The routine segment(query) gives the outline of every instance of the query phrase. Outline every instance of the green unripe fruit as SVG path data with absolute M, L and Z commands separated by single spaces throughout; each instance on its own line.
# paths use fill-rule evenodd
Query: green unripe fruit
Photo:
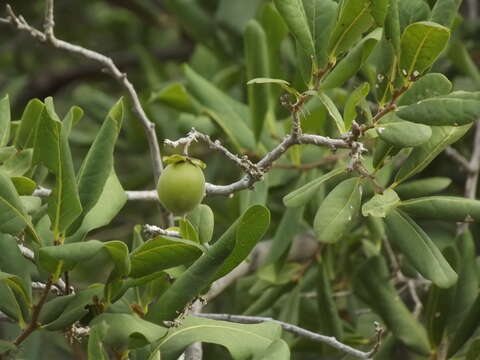
M 157 189 L 159 199 L 162 205 L 171 212 L 176 215 L 183 215 L 193 210 L 203 199 L 205 191 L 205 180 L 203 172 L 201 168 L 187 159 L 187 160 L 169 164 L 164 170 L 161 175 L 158 182 Z

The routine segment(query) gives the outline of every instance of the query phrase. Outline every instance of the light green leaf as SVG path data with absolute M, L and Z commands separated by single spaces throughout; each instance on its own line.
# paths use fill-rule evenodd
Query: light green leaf
M 367 216 L 380 217 L 385 217 L 391 209 L 396 207 L 400 203 L 400 199 L 395 191 L 388 189 L 382 194 L 376 194 L 367 202 L 362 206 L 362 215 L 366 217 Z
M 433 242 L 423 230 L 407 215 L 400 210 L 392 209 L 386 217 L 385 222 L 387 226 L 387 233 L 394 246 L 400 250 L 418 272 L 427 279 L 432 281 L 436 285 L 441 288 L 448 288 L 456 283 L 458 276 Z
M 119 213 L 127 201 L 127 196 L 120 183 L 113 169 L 112 170 L 106 182 L 102 192 L 96 203 L 84 217 L 81 224 L 76 231 L 66 239 L 67 243 L 82 241 L 89 232 L 95 229 L 108 225 L 113 218 Z
M 36 182 L 32 180 L 29 178 L 22 176 L 15 176 L 10 178 L 17 191 L 19 195 L 32 195 L 36 187 Z
M 371 13 L 371 0 L 344 0 L 341 4 L 338 19 L 330 39 L 329 52 L 331 57 L 336 57 L 346 51 L 354 44 L 355 44 L 364 32 L 369 29 L 373 22 L 373 19 Z
M 287 360 L 291 359 L 290 354 L 290 349 L 288 345 L 285 341 L 281 339 L 276 339 L 278 340 L 273 341 L 269 347 L 265 349 L 262 353 L 260 353 L 252 360 Z
M 84 218 L 100 199 L 105 190 L 108 180 L 112 176 L 113 160 L 113 155 L 116 141 L 121 128 L 124 114 L 124 108 L 123 101 L 121 98 L 110 110 L 100 129 L 83 162 L 78 174 L 78 191 L 82 208 L 82 213 L 76 220 L 69 229 L 69 233 L 76 231 L 81 224 Z
M 403 164 L 396 175 L 395 182 L 392 186 L 392 188 L 396 186 L 400 183 L 423 170 L 430 162 L 448 146 L 452 144 L 458 140 L 467 132 L 471 125 L 463 125 L 465 126 L 455 127 L 443 126 L 439 127 L 437 126 L 432 128 L 432 135 L 427 143 L 413 149 L 406 161 Z
M 327 109 L 328 112 L 335 122 L 335 123 L 340 134 L 342 134 L 346 133 L 346 130 L 343 118 L 338 109 L 331 99 L 324 93 L 319 91 L 318 96 L 319 98 L 323 104 Z
M 204 244 L 209 242 L 212 238 L 214 229 L 214 216 L 213 212 L 209 206 L 204 204 L 201 204 L 188 214 L 187 213 L 187 218 L 192 224 L 197 231 L 200 242 Z
M 0 168 L 4 173 L 11 177 L 16 176 L 21 176 L 25 174 L 31 167 L 32 163 L 33 149 L 25 149 L 17 152 L 10 157 L 11 158 L 6 159 Z
M 336 242 L 351 229 L 360 211 L 361 199 L 362 195 L 361 182 L 360 178 L 352 178 L 344 181 L 337 185 L 328 195 L 322 203 L 315 216 L 314 223 L 314 229 L 317 240 L 323 243 L 332 243 Z
M 426 71 L 435 61 L 445 48 L 450 37 L 450 32 L 448 28 L 432 22 L 418 22 L 408 26 L 402 34 L 401 43 L 401 48 L 400 67 L 402 74 L 406 77 L 412 76 L 416 77 Z
M 182 321 L 182 325 L 172 331 L 164 338 L 159 342 L 159 349 L 162 356 L 162 360 L 176 360 L 188 345 L 198 341 L 219 344 L 227 348 L 234 360 L 248 360 L 259 353 L 263 352 L 275 341 L 280 338 L 281 332 L 280 325 L 272 323 L 252 324 L 239 324 L 228 322 L 205 319 L 190 316 Z M 238 341 L 241 337 L 242 341 Z
M 14 235 L 20 232 L 27 227 L 29 232 L 32 234 L 34 239 L 38 242 L 41 242 L 35 231 L 30 219 L 11 180 L 0 171 L 0 232 L 8 233 Z
M 345 173 L 345 168 L 337 168 L 313 180 L 290 193 L 283 197 L 283 203 L 288 207 L 297 207 L 302 206 L 306 204 L 311 200 L 322 184 L 326 183 L 330 180 L 340 175 Z
M 42 114 L 43 110 L 45 106 L 40 100 L 36 99 L 31 99 L 28 103 L 23 113 L 20 121 L 20 125 L 15 135 L 14 144 L 18 149 L 22 149 L 34 147 L 37 137 L 37 133 L 38 125 L 40 121 Z
M 180 234 L 182 238 L 188 240 L 198 243 L 200 242 L 199 239 L 198 234 L 196 230 L 188 219 L 180 219 L 179 222 Z
M 11 118 L 10 107 L 9 96 L 7 95 L 0 100 L 0 147 L 6 146 L 10 140 Z
M 203 249 L 194 242 L 186 240 L 159 236 L 146 242 L 139 247 L 131 254 L 130 259 L 132 266 L 130 276 L 135 278 L 144 276 L 173 267 L 185 264 L 190 264 L 203 254 Z
M 102 329 L 98 326 L 90 327 L 88 339 L 88 349 L 87 347 L 88 355 L 88 360 L 108 360 L 108 355 L 106 354 L 102 344 L 102 339 L 104 334 L 102 334 Z
M 55 113 L 53 106 L 53 102 L 51 98 L 47 98 L 45 107 L 42 110 L 38 126 L 37 140 L 35 144 L 34 155 L 34 161 L 42 162 L 56 177 L 56 181 L 55 186 L 48 200 L 48 214 L 52 223 L 51 229 L 56 237 L 63 234 L 71 224 L 81 213 L 82 209 L 79 197 L 67 135 L 66 131 L 58 117 Z

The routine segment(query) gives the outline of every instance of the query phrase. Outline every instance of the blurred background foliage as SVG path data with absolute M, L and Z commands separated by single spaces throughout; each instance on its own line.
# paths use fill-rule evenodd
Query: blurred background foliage
M 110 56 L 122 70 L 126 72 L 138 91 L 150 118 L 155 122 L 159 139 L 175 139 L 185 135 L 192 126 L 214 138 L 222 138 L 222 133 L 207 116 L 181 111 L 158 101 L 158 94 L 175 82 L 184 80 L 182 65 L 186 63 L 221 89 L 243 103 L 247 102 L 245 64 L 243 48 L 243 32 L 250 18 L 264 19 L 277 16 L 270 30 L 273 76 L 292 81 L 298 88 L 302 88 L 301 76 L 297 70 L 294 41 L 288 36 L 286 27 L 268 0 L 103 0 L 56 0 L 56 33 L 59 38 L 90 48 Z M 39 43 L 7 26 L 0 28 L 0 95 L 10 94 L 14 120 L 19 118 L 29 99 L 54 96 L 58 113 L 64 115 L 72 105 L 80 105 L 86 114 L 71 133 L 70 140 L 75 165 L 78 169 L 108 110 L 122 94 L 122 88 L 95 64 Z M 456 90 L 480 90 L 480 78 L 474 67 L 480 66 L 480 20 L 471 15 L 468 2 L 464 2 L 461 9 L 462 17 L 458 17 L 448 50 L 431 71 L 444 73 L 452 82 Z M 268 176 L 268 188 L 259 184 L 254 192 L 243 191 L 230 199 L 210 197 L 205 201 L 215 210 L 216 230 L 220 234 L 252 200 L 267 197 L 273 220 L 269 236 L 274 233 L 285 208 L 281 202 L 282 196 L 292 190 L 300 176 L 314 177 L 317 170 L 301 172 L 284 166 L 273 170 Z M 150 159 L 143 130 L 128 105 L 126 120 L 116 148 L 116 170 L 123 187 L 128 190 L 153 189 Z M 89 238 L 131 241 L 133 227 L 137 224 L 158 223 L 159 209 L 150 202 L 129 202 L 109 227 L 90 234 Z M 39 332 L 28 340 L 21 355 L 24 359 L 71 358 L 71 350 L 62 337 Z M 262 291 L 255 274 L 239 281 L 237 288 L 225 293 L 214 305 L 216 311 L 243 312 Z M 285 294 L 270 308 L 251 312 L 264 315 L 281 314 L 286 321 L 290 315 L 281 310 L 300 300 L 303 311 L 297 315 L 299 324 L 314 329 L 319 328 L 307 297 L 296 298 L 287 294 L 294 284 L 287 282 L 273 293 L 269 289 L 271 298 Z M 240 171 L 203 145 L 195 145 L 191 154 L 207 162 L 206 177 L 210 183 L 225 184 L 238 178 Z M 444 193 L 460 195 L 464 190 L 465 174 L 446 154 L 442 154 L 419 176 L 424 177 L 445 176 L 453 180 Z M 34 26 L 42 27 L 44 1 L 12 0 L 10 4 Z M 450 242 L 456 229 L 455 224 L 421 223 L 437 243 Z M 358 316 L 355 336 L 348 340 L 353 345 L 372 335 L 372 320 L 377 318 L 370 313 Z M 303 125 L 310 132 L 328 133 L 328 126 L 317 119 L 327 117 L 320 112 L 307 114 Z M 367 77 L 367 71 L 363 71 L 343 88 L 335 90 L 335 102 L 342 104 L 348 93 Z M 411 6 L 419 1 L 401 0 L 400 4 L 413 22 L 422 20 L 422 10 Z M 473 131 L 454 146 L 469 159 L 471 151 Z M 318 345 L 301 340 L 295 349 L 305 351 L 304 359 L 318 358 L 308 352 L 318 350 Z M 223 349 L 206 345 L 206 359 L 220 359 L 226 356 Z M 288 115 L 277 102 L 279 126 L 288 127 Z M 302 154 L 304 158 L 317 159 L 328 151 L 317 148 Z M 310 288 L 315 271 L 306 272 L 301 288 Z M 344 253 L 349 247 L 349 242 L 341 242 L 331 251 Z M 190 12 L 181 11 L 175 4 L 191 4 Z M 338 308 L 349 308 L 343 301 L 354 301 L 349 298 L 340 298 Z M 470 54 L 473 63 L 465 63 L 464 50 Z M 291 158 L 280 160 L 279 165 L 292 165 Z M 348 255 L 344 255 L 344 271 L 348 272 Z M 254 294 L 246 292 L 255 282 L 257 286 Z M 426 11 L 436 0 L 424 1 Z M 347 319 L 351 316 L 345 309 L 339 316 Z M 96 258 L 96 264 L 85 264 L 85 268 L 98 265 L 102 261 Z M 9 332 L 10 325 L 5 325 L 1 331 Z M 44 346 L 46 341 L 59 346 Z M 249 154 L 253 160 L 261 154 Z M 80 269 L 76 277 L 83 278 Z M 7 3 L 1 0 L 0 9 Z M 172 151 L 164 148 L 164 155 Z

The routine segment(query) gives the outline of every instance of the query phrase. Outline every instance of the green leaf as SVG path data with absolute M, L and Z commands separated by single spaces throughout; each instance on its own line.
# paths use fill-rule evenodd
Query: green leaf
M 235 227 L 235 247 L 216 274 L 214 278 L 219 278 L 227 274 L 240 264 L 250 253 L 254 247 L 262 238 L 269 226 L 270 222 L 270 213 L 267 207 L 260 205 L 252 205 L 241 217 Z
M 409 214 L 410 216 L 420 218 L 437 219 L 447 221 L 454 221 L 458 222 L 475 220 L 476 221 L 480 221 L 480 200 L 467 199 L 462 197 L 444 196 L 430 196 L 404 201 L 399 205 L 403 211 Z
M 351 229 L 359 213 L 361 204 L 362 190 L 361 180 L 358 178 L 352 178 L 343 181 L 334 188 L 328 195 L 322 203 L 315 216 L 314 223 L 314 229 L 317 240 L 323 243 L 332 243 L 336 242 Z
M 475 338 L 477 339 L 473 340 L 469 347 L 465 360 L 478 360 L 478 354 L 480 354 L 480 338 Z
M 302 206 L 308 203 L 323 184 L 327 183 L 330 180 L 336 178 L 336 177 L 345 173 L 345 168 L 337 168 L 313 180 L 290 193 L 283 197 L 283 203 L 288 207 L 297 207 Z
M 437 0 L 434 5 L 432 11 L 430 18 L 430 21 L 434 22 L 447 27 L 452 28 L 455 18 L 457 14 L 462 1 L 456 0 Z
M 298 50 L 309 64 L 308 68 L 312 68 L 309 59 L 314 60 L 314 68 L 323 68 L 327 62 L 327 48 L 329 37 L 337 11 L 337 4 L 330 0 L 320 1 L 322 0 L 275 0 L 275 4 L 279 12 L 282 16 L 296 40 L 297 44 Z
M 198 243 L 200 242 L 199 239 L 198 234 L 196 230 L 188 219 L 180 219 L 179 222 L 180 234 L 182 238 L 188 240 Z
M 81 225 L 83 219 L 99 200 L 105 190 L 108 180 L 111 175 L 114 162 L 113 155 L 116 141 L 121 128 L 124 114 L 124 108 L 123 101 L 121 98 L 110 110 L 100 129 L 83 162 L 78 174 L 78 191 L 82 208 L 82 214 L 78 217 L 73 225 L 68 229 L 71 234 Z
M 362 209 L 362 215 L 366 217 L 368 216 L 379 217 L 385 217 L 391 209 L 396 207 L 400 203 L 400 199 L 396 192 L 390 189 L 386 189 L 383 194 L 376 194 L 367 202 L 363 204 Z
M 172 320 L 184 309 L 186 305 L 217 278 L 237 266 L 247 255 L 266 230 L 269 222 L 269 211 L 261 205 L 254 205 L 245 212 L 208 250 L 203 256 L 196 260 L 194 264 L 178 277 L 171 287 L 165 291 L 156 304 L 150 306 L 146 319 L 157 323 L 166 320 Z
M 417 22 L 408 26 L 403 33 L 401 39 L 401 48 L 400 67 L 402 74 L 406 77 L 412 76 L 416 77 L 426 71 L 435 61 L 445 48 L 450 37 L 450 32 L 448 28 L 432 22 Z
M 413 84 L 399 99 L 397 103 L 398 106 L 410 105 L 429 98 L 448 95 L 452 89 L 452 83 L 443 74 L 437 73 L 429 73 L 416 80 Z
M 298 233 L 300 225 L 303 219 L 304 209 L 303 207 L 299 208 L 295 207 L 296 208 L 287 208 L 278 224 L 274 235 L 272 239 L 272 244 L 269 252 L 263 263 L 263 267 L 274 263 L 281 258 L 284 253 L 288 250 L 294 238 Z
M 17 191 L 19 195 L 32 195 L 36 187 L 36 185 L 35 181 L 23 176 L 15 176 L 11 178 L 11 180 Z
M 427 143 L 413 149 L 406 161 L 403 164 L 396 175 L 395 182 L 392 186 L 392 188 L 421 171 L 439 154 L 449 145 L 453 144 L 463 136 L 467 132 L 471 125 L 466 125 L 458 127 L 453 127 L 445 126 L 439 127 L 437 126 L 432 128 L 432 135 Z
M 99 326 L 90 327 L 88 341 L 88 349 L 87 347 L 88 355 L 88 360 L 108 360 L 108 355 L 106 354 L 102 344 L 102 339 L 104 334 L 102 334 L 102 330 Z
M 2 354 L 6 352 L 13 352 L 17 350 L 17 347 L 11 342 L 3 340 L 0 340 L 0 354 Z
M 104 290 L 104 286 L 95 286 L 79 291 L 72 295 L 57 297 L 47 302 L 41 310 L 39 321 L 42 325 L 42 328 L 52 331 L 63 330 L 77 321 L 85 317 L 89 312 L 90 305 L 96 303 L 101 296 Z
M 352 49 L 348 53 L 333 69 L 322 81 L 321 85 L 321 89 L 330 89 L 342 86 L 345 82 L 353 77 L 361 68 L 369 57 L 375 47 L 382 37 L 382 28 L 377 28 L 366 36 Z
M 388 13 L 388 11 L 390 4 L 390 0 L 370 0 L 371 4 L 371 13 L 376 23 L 379 27 L 383 26 Z
M 230 354 L 234 360 L 248 360 L 259 353 L 263 352 L 275 341 L 280 338 L 281 332 L 281 327 L 277 324 L 272 323 L 252 324 L 238 324 L 234 323 L 200 318 L 190 316 L 183 320 L 181 326 L 171 330 L 167 336 L 161 340 L 158 347 L 163 360 L 174 360 L 178 358 L 187 346 L 196 341 L 219 344 L 227 348 Z M 241 337 L 242 341 L 238 341 Z
M 430 340 L 433 345 L 438 346 L 443 339 L 450 308 L 454 306 L 455 293 L 456 289 L 454 286 L 447 289 L 442 289 L 432 284 L 428 292 L 425 310 L 426 325 Z M 445 257 L 454 268 L 458 268 L 458 255 L 453 247 L 447 247 L 443 252 Z
M 52 273 L 56 271 L 58 267 L 58 262 L 62 262 L 64 271 L 72 270 L 77 264 L 92 258 L 101 251 L 106 251 L 115 267 L 115 274 L 120 277 L 128 275 L 130 271 L 130 260 L 128 256 L 128 249 L 125 243 L 118 241 L 113 241 L 103 242 L 96 240 L 91 240 L 84 242 L 60 245 L 58 246 L 48 246 L 42 247 L 39 251 L 39 263 L 43 268 Z
M 81 213 L 82 209 L 79 197 L 69 145 L 66 131 L 58 117 L 55 113 L 53 106 L 53 102 L 50 97 L 45 100 L 46 105 L 42 110 L 38 126 L 37 140 L 35 144 L 34 156 L 34 160 L 41 162 L 55 175 L 56 179 L 55 186 L 48 200 L 48 214 L 52 223 L 51 227 L 55 237 L 63 235 L 67 229 Z
M 28 103 L 23 113 L 21 118 L 20 125 L 15 135 L 14 144 L 18 149 L 22 149 L 34 147 L 37 137 L 37 129 L 45 106 L 40 100 L 36 99 L 31 99 Z
M 354 278 L 354 290 L 356 294 L 372 308 L 375 312 L 379 314 L 393 335 L 411 349 L 421 354 L 426 355 L 430 355 L 430 347 L 427 335 L 425 330 L 415 318 L 399 297 L 396 290 L 389 280 L 389 275 L 386 263 L 382 257 L 374 256 L 368 259 L 359 269 Z
M 247 120 L 243 118 L 243 114 L 238 111 L 239 106 L 237 102 L 227 95 L 193 70 L 189 66 L 185 66 L 184 70 L 187 81 L 187 89 L 199 103 L 205 106 L 204 111 L 215 120 L 225 133 L 229 136 L 236 148 L 240 151 L 246 149 L 253 150 L 255 147 L 254 135 L 247 125 Z
M 21 176 L 25 174 L 31 167 L 32 163 L 33 149 L 25 149 L 15 152 L 10 158 L 6 159 L 0 168 L 5 174 L 11 177 L 16 176 Z
M 0 99 L 0 147 L 6 146 L 10 139 L 11 117 L 10 111 L 10 107 L 9 96 L 7 95 Z
M 448 350 L 448 358 L 453 357 L 476 331 L 480 320 L 480 293 L 477 298 L 468 311 L 465 317 L 460 324 L 456 332 L 453 336 L 450 342 Z
M 335 122 L 335 123 L 340 134 L 342 134 L 346 133 L 346 129 L 343 118 L 338 109 L 331 99 L 324 93 L 319 91 L 318 96 L 321 101 L 326 108 L 328 112 Z
M 452 181 L 450 178 L 442 177 L 432 177 L 418 180 L 414 180 L 406 183 L 401 184 L 395 188 L 396 191 L 400 197 L 400 198 L 405 199 L 414 198 L 428 195 L 439 192 L 445 189 L 450 185 Z
M 95 318 L 90 325 L 94 328 L 97 327 L 102 335 L 102 343 L 111 348 L 119 350 L 139 348 L 155 342 L 165 337 L 168 333 L 168 329 L 144 320 L 132 314 L 108 313 L 104 313 Z
M 407 215 L 400 210 L 392 209 L 386 217 L 385 222 L 387 226 L 387 233 L 389 238 L 392 242 L 404 255 L 418 272 L 427 279 L 431 281 L 440 288 L 447 288 L 455 284 L 457 280 L 457 275 L 440 251 L 424 231 Z
M 190 113 L 196 113 L 196 108 L 182 83 L 175 82 L 158 91 L 152 93 L 150 97 L 149 102 L 155 102 L 157 101 L 165 105 L 175 109 L 179 111 Z
M 480 88 L 480 71 L 466 47 L 460 40 L 456 41 L 453 41 L 449 49 L 449 57 L 452 62 L 458 70 L 470 77 L 475 84 L 476 88 Z
M 356 43 L 363 33 L 369 29 L 373 22 L 373 19 L 371 13 L 371 0 L 344 0 L 341 4 L 338 19 L 330 39 L 329 50 L 330 56 L 334 58 L 346 51 L 354 44 Z
M 108 225 L 113 218 L 119 213 L 127 201 L 127 196 L 120 183 L 115 173 L 112 169 L 103 189 L 102 193 L 93 207 L 83 218 L 82 222 L 74 234 L 70 235 L 66 240 L 67 243 L 82 241 L 89 232 L 95 229 Z
M 40 242 L 39 238 L 35 231 L 30 219 L 11 180 L 0 171 L 0 232 L 8 233 L 14 235 L 20 232 L 27 227 L 29 232 L 32 234 L 35 241 Z
M 480 100 L 473 98 L 458 98 L 455 92 L 448 96 L 429 98 L 407 106 L 400 107 L 396 113 L 399 117 L 408 121 L 435 126 L 455 126 L 468 124 L 477 120 L 480 115 Z
M 430 6 L 423 0 L 398 0 L 398 7 L 400 27 L 402 33 L 408 25 L 416 22 L 425 21 L 429 20 L 430 14 Z
M 212 238 L 214 229 L 214 216 L 213 212 L 209 206 L 204 204 L 201 204 L 188 214 L 187 213 L 187 218 L 191 223 L 197 231 L 200 242 L 204 244 L 209 242 Z
M 190 264 L 203 254 L 203 249 L 194 242 L 180 239 L 159 236 L 150 240 L 139 247 L 131 254 L 130 259 L 132 266 L 130 276 L 136 278 L 184 264 Z
M 290 349 L 288 345 L 285 341 L 281 339 L 276 339 L 278 340 L 273 341 L 270 346 L 253 358 L 253 360 L 287 360 L 291 359 L 290 356 Z
M 3 272 L 0 272 L 0 282 L 8 286 L 12 291 L 17 299 L 17 301 L 21 301 L 25 304 L 30 306 L 31 304 L 30 293 L 24 280 L 20 277 L 16 275 Z
M 398 3 L 402 0 L 390 0 L 390 5 L 388 9 L 388 13 L 385 22 L 385 38 L 391 43 L 396 54 L 400 54 L 400 40 L 401 36 L 400 23 L 399 10 Z
M 357 118 L 356 106 L 363 102 L 370 91 L 370 87 L 369 83 L 365 82 L 354 90 L 354 91 L 350 93 L 345 104 L 343 116 L 347 131 L 350 128 L 353 120 Z
M 317 284 L 316 288 L 317 292 L 317 301 L 320 323 L 320 330 L 323 335 L 332 336 L 340 340 L 343 338 L 343 326 L 334 300 L 333 293 L 328 275 L 328 270 L 326 265 L 323 260 L 319 260 L 318 265 Z
M 386 142 L 397 147 L 415 147 L 426 143 L 430 138 L 432 134 L 432 131 L 430 127 L 422 124 L 418 124 L 408 121 L 404 121 L 397 117 L 395 113 L 390 113 L 385 116 L 377 123 L 376 130 L 379 137 Z
M 250 20 L 246 28 L 244 36 L 244 43 L 246 63 L 246 73 L 248 79 L 264 77 L 268 78 L 270 75 L 267 40 L 265 33 L 261 25 L 255 20 Z M 251 117 L 252 126 L 255 139 L 258 142 L 261 136 L 267 114 L 270 108 L 271 96 L 270 86 L 267 82 L 259 86 L 251 86 L 247 87 L 248 101 Z

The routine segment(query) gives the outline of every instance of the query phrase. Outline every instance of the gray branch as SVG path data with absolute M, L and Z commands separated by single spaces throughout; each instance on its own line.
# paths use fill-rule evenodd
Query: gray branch
M 126 191 L 127 199 L 130 201 L 158 201 L 158 196 L 156 190 L 143 190 L 141 191 Z M 44 197 L 48 197 L 51 193 L 52 190 L 44 187 L 39 187 L 34 191 L 33 196 Z
M 144 129 L 150 150 L 155 184 L 163 168 L 159 144 L 155 130 L 155 124 L 149 120 L 142 106 L 137 93 L 133 85 L 128 79 L 126 74 L 121 72 L 111 58 L 97 52 L 56 38 L 54 32 L 53 0 L 46 0 L 46 13 L 43 32 L 29 25 L 25 19 L 20 15 L 16 15 L 11 7 L 7 5 L 8 18 L 0 19 L 0 22 L 10 24 L 20 31 L 24 31 L 34 38 L 44 43 L 49 44 L 55 48 L 63 50 L 81 56 L 98 63 L 105 67 L 109 74 L 119 82 L 128 94 L 133 104 L 133 109 L 139 118 Z
M 470 165 L 469 161 L 457 150 L 451 146 L 448 146 L 445 150 L 445 154 L 460 165 L 463 169 L 470 173 L 474 172 L 474 169 L 471 168 Z
M 267 317 L 245 316 L 241 315 L 221 314 L 200 313 L 196 313 L 192 315 L 215 320 L 220 320 L 238 323 L 249 324 L 256 324 L 266 322 L 272 322 L 280 325 L 283 330 L 308 339 L 312 341 L 326 344 L 340 351 L 360 359 L 372 359 L 372 357 L 378 348 L 378 340 L 372 351 L 364 352 L 349 346 L 339 341 L 334 337 L 326 336 L 310 331 L 295 325 Z M 383 331 L 380 327 L 376 328 L 377 336 L 379 338 L 378 334 Z

